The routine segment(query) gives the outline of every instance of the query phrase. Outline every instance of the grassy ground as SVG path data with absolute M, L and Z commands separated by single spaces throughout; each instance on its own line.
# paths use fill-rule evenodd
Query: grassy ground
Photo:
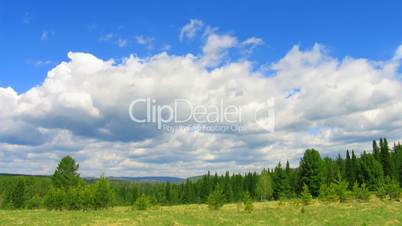
M 243 211 L 241 205 L 231 204 L 226 205 L 218 211 L 212 211 L 208 209 L 206 205 L 186 205 L 163 207 L 155 207 L 152 209 L 144 211 L 134 211 L 127 207 L 116 207 L 111 209 L 99 211 L 58 211 L 36 210 L 0 210 L 0 225 L 112 225 L 165 225 L 226 225 L 230 226 L 237 225 L 293 225 L 386 225 L 402 225 L 402 202 L 372 200 L 368 203 L 364 203 L 352 202 L 343 204 L 335 203 L 328 204 L 315 202 L 304 208 L 304 212 L 301 211 L 301 207 L 289 202 L 280 204 L 276 202 L 254 203 L 254 212 L 248 213 Z

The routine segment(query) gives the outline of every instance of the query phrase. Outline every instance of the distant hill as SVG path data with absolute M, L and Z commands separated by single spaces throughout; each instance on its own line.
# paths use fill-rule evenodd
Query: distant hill
M 148 177 L 107 177 L 111 180 L 126 181 L 136 182 L 153 183 L 161 183 L 165 182 L 176 183 L 180 183 L 186 179 L 176 177 L 162 176 L 150 176 Z
M 109 177 L 107 178 L 113 181 L 125 181 L 143 183 L 162 183 L 166 182 L 175 183 L 180 183 L 186 180 L 185 178 L 174 177 L 166 176 L 154 176 L 134 177 L 128 177 L 122 176 L 124 177 Z M 20 174 L 4 173 L 0 173 L 0 176 L 16 176 L 37 177 L 51 177 L 48 175 L 32 175 Z M 84 180 L 89 181 L 94 181 L 98 179 L 97 177 L 83 177 Z M 187 179 L 194 181 L 196 177 L 191 177 Z

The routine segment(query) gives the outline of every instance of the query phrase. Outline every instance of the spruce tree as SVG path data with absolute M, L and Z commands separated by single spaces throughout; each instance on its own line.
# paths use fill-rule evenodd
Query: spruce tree
M 386 176 L 393 177 L 393 170 L 391 158 L 388 145 L 387 138 L 386 140 L 385 138 L 380 140 L 381 160 L 383 168 L 384 174 Z
M 373 151 L 373 155 L 376 160 L 380 162 L 381 162 L 381 156 L 380 149 L 377 144 L 376 141 L 377 140 L 373 140 L 372 144 L 373 148 L 372 147 Z
M 300 174 L 300 185 L 302 186 L 306 185 L 310 189 L 310 193 L 315 197 L 319 195 L 319 191 L 322 180 L 322 161 L 319 152 L 313 149 L 310 149 L 306 150 L 303 157 L 300 162 L 299 170 Z
M 288 198 L 290 195 L 290 187 L 289 180 L 287 176 L 285 171 L 283 169 L 281 163 L 278 163 L 277 167 L 275 167 L 275 168 L 272 179 L 273 183 L 273 196 L 275 199 L 286 198 L 284 197 Z

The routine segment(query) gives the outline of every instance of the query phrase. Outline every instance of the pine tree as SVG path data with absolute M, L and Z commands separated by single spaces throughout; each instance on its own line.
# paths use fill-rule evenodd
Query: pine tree
M 77 171 L 78 171 L 79 166 L 72 157 L 68 156 L 64 156 L 66 157 L 62 158 L 57 167 L 52 177 L 52 182 L 55 187 L 64 189 L 66 191 L 71 187 L 77 186 L 80 182 L 80 176 Z
M 322 160 L 321 160 L 319 152 L 313 149 L 309 149 L 307 150 L 306 150 L 302 159 L 300 162 L 299 170 L 300 174 L 300 183 L 302 186 L 306 185 L 310 189 L 310 193 L 315 197 L 319 195 L 319 191 L 322 180 Z

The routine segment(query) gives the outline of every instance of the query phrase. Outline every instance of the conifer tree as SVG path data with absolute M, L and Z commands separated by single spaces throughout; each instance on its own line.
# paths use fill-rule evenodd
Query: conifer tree
M 310 189 L 310 193 L 315 197 L 319 195 L 319 191 L 322 180 L 322 161 L 319 152 L 313 149 L 310 149 L 306 150 L 303 157 L 300 162 L 299 170 L 300 174 L 300 183 L 302 186 L 306 185 Z
M 393 177 L 393 170 L 391 158 L 388 145 L 387 139 L 383 138 L 385 139 L 380 139 L 380 143 L 381 159 L 382 164 L 385 177 L 386 176 Z
M 78 171 L 79 166 L 72 157 L 68 156 L 65 156 L 65 157 L 61 159 L 52 177 L 52 182 L 55 187 L 64 189 L 66 191 L 71 187 L 77 186 L 80 182 L 80 176 L 77 171 Z

